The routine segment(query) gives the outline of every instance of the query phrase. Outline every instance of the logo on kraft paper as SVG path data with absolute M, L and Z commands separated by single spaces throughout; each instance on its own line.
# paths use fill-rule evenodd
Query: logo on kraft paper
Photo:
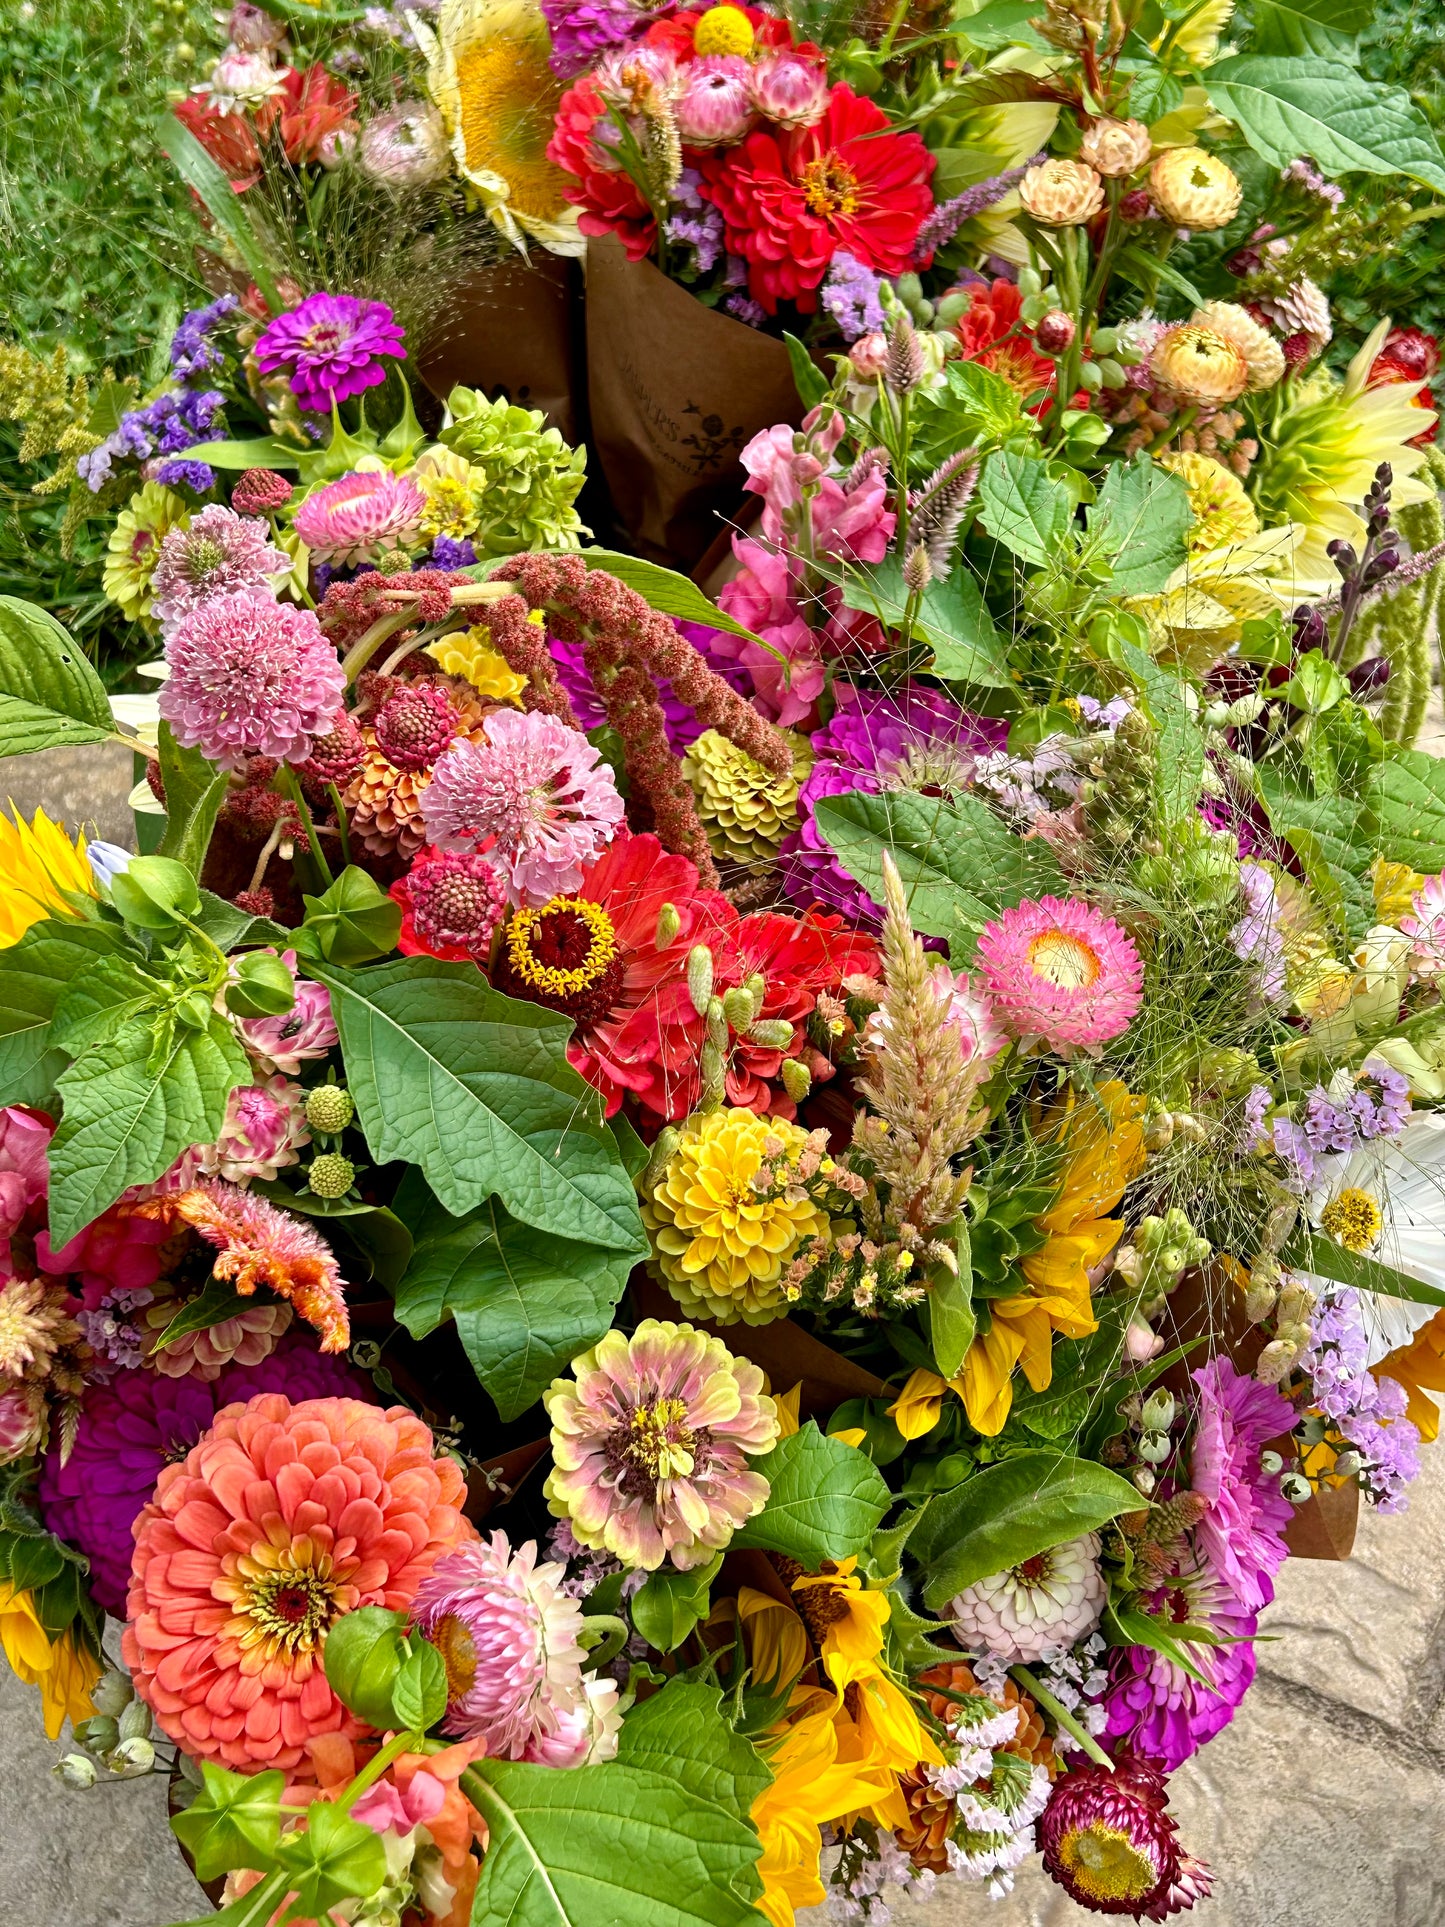
M 681 413 L 684 418 L 696 418 L 696 423 L 679 419 L 653 394 L 637 364 L 628 356 L 621 357 L 620 371 L 643 424 L 647 427 L 660 454 L 682 472 L 700 476 L 730 463 L 742 448 L 748 436 L 743 426 L 728 427 L 721 415 L 705 412 L 693 401 L 684 402 Z

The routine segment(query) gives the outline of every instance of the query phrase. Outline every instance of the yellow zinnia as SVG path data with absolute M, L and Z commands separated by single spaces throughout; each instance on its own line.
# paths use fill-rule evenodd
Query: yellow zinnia
M 13 821 L 0 812 L 0 923 L 0 947 L 15 943 L 30 927 L 50 917 L 74 915 L 63 893 L 96 894 L 93 874 L 85 855 L 86 843 L 81 833 L 73 844 L 62 827 L 38 809 L 28 824 L 12 803 Z
M 0 1645 L 12 1670 L 20 1680 L 40 1688 L 47 1738 L 57 1739 L 66 1720 L 76 1722 L 90 1717 L 94 1710 L 90 1695 L 102 1672 L 100 1663 L 68 1630 L 52 1641 L 40 1622 L 31 1593 L 0 1584 Z
M 568 178 L 546 155 L 563 86 L 549 67 L 550 35 L 535 0 L 443 0 L 434 32 L 418 19 L 412 23 L 428 66 L 428 89 L 443 117 L 459 173 L 476 188 L 492 222 L 523 251 L 528 235 L 560 254 L 581 254 L 586 246 L 577 228 L 577 211 L 566 203 L 563 190 Z

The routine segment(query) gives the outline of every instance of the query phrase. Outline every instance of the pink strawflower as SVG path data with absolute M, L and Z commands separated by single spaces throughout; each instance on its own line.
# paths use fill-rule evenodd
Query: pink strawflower
M 1398 926 L 1402 933 L 1414 939 L 1409 964 L 1411 975 L 1418 980 L 1432 981 L 1445 972 L 1445 872 L 1426 879 L 1412 899 L 1413 914 L 1400 918 Z
M 1028 1043 L 1042 1042 L 1065 1055 L 1079 1048 L 1091 1053 L 1126 1029 L 1141 1001 L 1142 968 L 1134 944 L 1118 924 L 1080 900 L 1046 897 L 1022 902 L 985 926 L 978 941 L 978 961 L 994 1006 L 1013 1035 Z
M 610 769 L 586 737 L 546 714 L 496 709 L 484 719 L 485 742 L 456 741 L 437 762 L 422 801 L 429 840 L 436 848 L 486 853 L 507 877 L 510 901 L 540 905 L 578 888 L 585 867 L 611 840 L 625 813 Z
M 828 100 L 828 83 L 825 68 L 788 50 L 766 55 L 752 66 L 752 94 L 754 104 L 761 115 L 778 127 L 792 129 L 811 127 L 823 116 Z
M 443 1558 L 419 1588 L 412 1608 L 419 1628 L 438 1646 L 446 1663 L 449 1702 L 444 1730 L 465 1739 L 484 1740 L 488 1757 L 527 1760 L 559 1768 L 614 1758 L 621 1723 L 616 1682 L 584 1673 L 586 1651 L 578 1636 L 586 1623 L 579 1603 L 564 1593 L 565 1567 L 554 1563 L 539 1564 L 535 1541 L 513 1550 L 505 1533 L 498 1531 L 487 1541 L 465 1545 Z
M 167 636 L 184 617 L 215 596 L 247 588 L 267 590 L 270 578 L 290 572 L 291 559 L 269 541 L 266 524 L 215 503 L 198 510 L 187 526 L 172 528 L 163 540 L 152 583 L 153 611 Z
M 314 558 L 338 566 L 372 560 L 387 550 L 408 546 L 415 536 L 426 506 L 426 497 L 409 476 L 398 476 L 387 470 L 356 470 L 310 494 L 295 514 L 295 530 Z
M 737 55 L 718 55 L 699 58 L 686 67 L 683 88 L 675 107 L 678 129 L 684 144 L 700 148 L 724 145 L 739 141 L 753 119 L 749 63 Z
M 1293 1407 L 1277 1390 L 1237 1371 L 1228 1359 L 1220 1355 L 1192 1374 L 1200 1396 L 1190 1475 L 1193 1490 L 1209 1501 L 1209 1509 L 1195 1528 L 1197 1541 L 1210 1568 L 1245 1608 L 1256 1610 L 1273 1600 L 1273 1579 L 1288 1553 L 1283 1534 L 1294 1509 L 1281 1494 L 1278 1479 L 1262 1472 L 1259 1457 L 1267 1443 L 1291 1432 L 1295 1419 Z
M 296 977 L 293 1009 L 281 1015 L 240 1020 L 236 1027 L 246 1048 L 262 1072 L 280 1072 L 292 1077 L 298 1073 L 303 1062 L 324 1058 L 338 1046 L 339 1034 L 330 1010 L 329 994 L 324 986 Z M 280 955 L 295 977 L 297 953 L 289 949 Z
M 215 1144 L 200 1149 L 197 1166 L 206 1176 L 220 1176 L 236 1183 L 253 1179 L 274 1180 L 280 1168 L 298 1163 L 298 1148 L 311 1142 L 305 1116 L 306 1093 L 300 1086 L 282 1075 L 272 1075 L 257 1083 L 231 1090 L 221 1133 Z
M 1165 1778 L 1153 1762 L 1121 1754 L 1111 1766 L 1086 1763 L 1073 1767 L 1057 1781 L 1037 1828 L 1044 1870 L 1085 1910 L 1157 1921 L 1188 1911 L 1212 1892 L 1212 1877 L 1207 1866 L 1179 1848 L 1176 1825 L 1168 1811 Z
M 159 693 L 159 710 L 183 746 L 196 748 L 223 768 L 236 769 L 252 754 L 298 763 L 309 754 L 313 737 L 329 730 L 346 688 L 340 659 L 311 611 L 279 602 L 264 590 L 250 587 L 208 599 L 178 623 L 165 644 L 170 674 Z
M 777 1411 L 759 1367 L 730 1353 L 721 1341 L 686 1324 L 645 1318 L 630 1337 L 615 1329 L 572 1362 L 573 1379 L 557 1379 L 542 1400 L 550 1417 L 554 1467 L 544 1491 L 554 1516 L 568 1519 L 577 1541 L 593 1550 L 605 1550 L 628 1566 L 655 1570 L 668 1560 L 683 1571 L 706 1563 L 767 1501 L 769 1481 L 747 1466 L 747 1458 L 768 1452 L 779 1435 Z

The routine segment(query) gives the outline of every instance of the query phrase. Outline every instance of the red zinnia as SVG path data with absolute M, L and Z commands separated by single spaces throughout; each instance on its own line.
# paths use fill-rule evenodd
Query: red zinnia
M 877 943 L 870 934 L 851 928 L 842 917 L 813 910 L 800 917 L 765 910 L 740 919 L 735 943 L 718 973 L 720 990 L 743 984 L 755 973 L 761 973 L 766 986 L 758 1020 L 786 1020 L 794 1027 L 790 1041 L 782 1048 L 768 1048 L 745 1037 L 735 1037 L 725 1082 L 729 1104 L 791 1118 L 797 1108 L 776 1083 L 784 1058 L 799 1056 L 806 1043 L 806 1025 L 821 992 L 835 990 L 850 975 L 878 976 L 882 969 Z
M 1021 324 L 1022 297 L 1016 285 L 1000 277 L 991 284 L 975 284 L 970 306 L 954 329 L 964 349 L 964 357 L 998 374 L 1025 400 L 1052 395 L 1056 377 L 1055 362 L 1036 351 L 1030 331 Z
M 817 290 L 835 254 L 841 250 L 882 274 L 897 275 L 909 268 L 918 229 L 934 205 L 929 185 L 934 163 L 918 134 L 888 132 L 888 117 L 874 104 L 841 84 L 834 87 L 822 119 L 812 127 L 788 133 L 759 126 L 738 147 L 697 156 L 705 194 L 724 214 L 727 248 L 749 261 L 749 291 L 771 315 L 781 300 L 793 300 L 804 312 L 817 309 Z
M 282 143 L 287 160 L 295 165 L 320 159 L 322 139 L 329 133 L 354 129 L 358 98 L 318 62 L 302 73 L 293 69 L 285 74 L 282 94 L 263 104 L 257 117 L 263 132 L 268 132 L 279 112 Z
M 547 158 L 576 181 L 562 190 L 567 200 L 583 210 L 578 221 L 581 232 L 592 237 L 615 232 L 632 261 L 644 259 L 656 240 L 656 225 L 648 205 L 628 174 L 618 165 L 607 165 L 593 135 L 598 122 L 608 120 L 607 110 L 593 77 L 585 76 L 565 91 L 556 110 L 554 133 L 547 147 Z

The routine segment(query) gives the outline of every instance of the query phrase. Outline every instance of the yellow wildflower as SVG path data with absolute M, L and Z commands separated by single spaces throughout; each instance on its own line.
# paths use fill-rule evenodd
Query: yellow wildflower
M 1394 1379 L 1406 1389 L 1408 1401 L 1405 1417 L 1419 1430 L 1422 1442 L 1434 1442 L 1440 1431 L 1440 1407 L 1426 1392 L 1445 1394 L 1445 1311 L 1441 1311 L 1420 1330 L 1409 1343 L 1393 1351 L 1371 1369 L 1375 1375 Z
M 58 1738 L 66 1719 L 76 1722 L 90 1717 L 94 1710 L 90 1694 L 103 1671 L 97 1658 L 68 1630 L 52 1640 L 40 1623 L 32 1594 L 0 1583 L 0 1647 L 17 1678 L 40 1688 L 46 1733 L 51 1740 Z
M 141 620 L 149 616 L 152 608 L 151 583 L 163 540 L 172 529 L 189 527 L 190 517 L 183 498 L 158 483 L 147 482 L 118 514 L 109 538 L 102 583 L 105 596 L 117 604 L 128 619 Z
M 15 943 L 31 926 L 50 917 L 74 915 L 63 893 L 95 894 L 94 876 L 85 855 L 86 844 L 82 833 L 72 843 L 62 827 L 38 809 L 28 825 L 11 803 L 14 821 L 0 813 L 0 926 L 0 947 Z

